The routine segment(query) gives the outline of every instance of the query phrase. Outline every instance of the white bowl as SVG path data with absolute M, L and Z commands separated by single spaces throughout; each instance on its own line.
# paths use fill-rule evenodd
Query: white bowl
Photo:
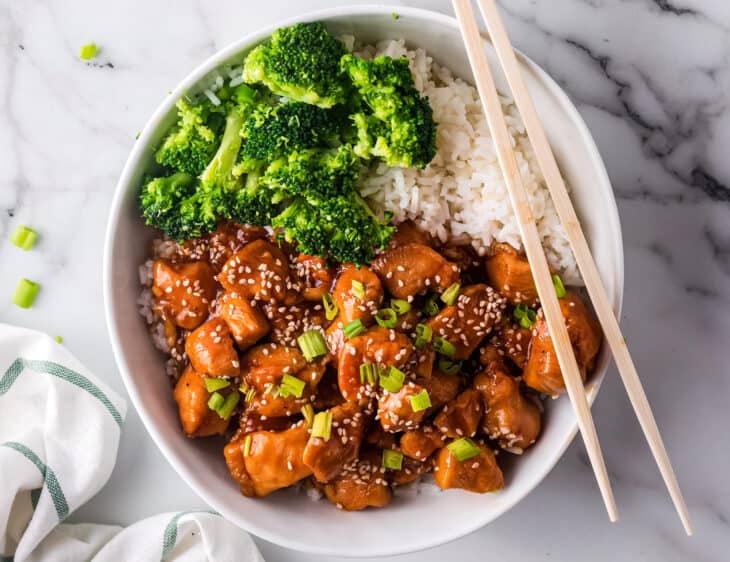
M 385 509 L 351 513 L 336 510 L 328 501 L 316 502 L 294 491 L 280 492 L 262 500 L 243 497 L 225 467 L 221 441 L 208 439 L 190 440 L 182 434 L 161 355 L 153 348 L 143 318 L 138 315 L 136 302 L 140 289 L 137 268 L 146 258 L 147 244 L 153 233 L 145 227 L 138 211 L 137 196 L 144 171 L 153 160 L 154 148 L 174 118 L 174 102 L 183 92 L 194 91 L 203 78 L 221 63 L 240 61 L 246 51 L 270 35 L 274 28 L 300 21 L 324 21 L 335 34 L 350 33 L 367 42 L 402 37 L 411 47 L 423 47 L 438 61 L 449 66 L 456 75 L 471 81 L 471 73 L 455 19 L 420 9 L 397 7 L 400 19 L 392 19 L 393 6 L 355 6 L 304 15 L 247 36 L 208 59 L 179 84 L 153 114 L 131 152 L 116 189 L 108 225 L 104 261 L 104 292 L 108 327 L 118 365 L 131 399 L 154 441 L 185 481 L 211 506 L 235 524 L 267 540 L 286 547 L 324 555 L 365 557 L 403 553 L 443 544 L 475 530 L 499 516 L 526 496 L 550 471 L 576 434 L 576 421 L 568 398 L 548 402 L 543 435 L 527 453 L 506 463 L 506 489 L 496 494 L 481 495 L 453 490 L 398 497 Z M 620 311 L 623 288 L 623 252 L 617 209 L 605 168 L 583 120 L 557 83 L 525 56 L 520 57 L 527 82 L 562 169 L 573 190 L 573 198 L 616 314 Z M 593 400 L 607 368 L 608 356 L 604 348 L 588 387 Z M 501 89 L 506 91 L 491 45 L 484 43 Z M 501 462 L 511 455 L 503 454 Z

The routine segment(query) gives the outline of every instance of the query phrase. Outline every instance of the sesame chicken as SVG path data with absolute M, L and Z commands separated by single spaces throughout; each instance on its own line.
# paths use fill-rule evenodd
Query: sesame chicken
M 372 265 L 373 270 L 377 273 L 387 290 L 398 299 L 405 299 L 424 293 L 429 290 L 441 292 L 457 281 L 459 276 L 459 271 L 457 266 L 448 261 L 433 249 L 425 245 L 417 243 L 412 243 L 393 248 L 378 256 Z
M 243 298 L 236 294 L 226 292 L 219 300 L 219 315 L 226 323 L 239 349 L 244 350 L 252 346 L 269 333 L 270 325 L 264 313 L 247 299 Z
M 506 297 L 510 304 L 525 304 L 529 306 L 535 306 L 538 301 L 538 296 L 528 261 L 525 255 L 515 249 L 511 245 L 504 243 L 498 243 L 493 245 L 490 251 L 490 255 L 485 262 L 488 283 Z
M 208 404 L 211 394 L 206 388 L 203 375 L 195 371 L 192 366 L 188 365 L 176 383 L 173 396 L 175 401 L 178 405 L 178 410 L 183 432 L 190 437 L 204 437 L 223 434 L 229 425 L 230 418 L 224 419 L 216 412 L 210 409 Z
M 155 307 L 163 318 L 171 318 L 180 328 L 191 330 L 200 325 L 208 316 L 209 307 L 216 296 L 218 288 L 212 268 L 204 261 L 173 263 L 158 258 L 153 265 L 153 279 L 152 292 L 156 298 Z
M 185 341 L 185 351 L 194 369 L 199 372 L 212 376 L 237 377 L 240 371 L 239 357 L 234 345 L 232 334 L 226 322 L 218 316 L 204 323 L 189 334 Z
M 494 452 L 486 445 L 478 442 L 479 452 L 477 456 L 461 461 L 459 461 L 449 449 L 445 447 L 439 450 L 436 456 L 436 466 L 434 470 L 434 477 L 438 486 L 442 489 L 458 488 L 477 493 L 484 493 L 497 491 L 504 488 L 504 476 L 496 461 Z
M 383 300 L 383 287 L 377 275 L 367 266 L 358 267 L 352 264 L 346 264 L 337 278 L 333 291 L 333 299 L 339 311 L 337 319 L 343 326 L 359 318 L 366 326 L 372 323 L 373 316 L 377 311 Z M 362 285 L 362 294 L 357 290 Z
M 227 260 L 217 278 L 222 286 L 228 291 L 236 293 L 244 298 L 262 301 L 283 301 L 287 294 L 288 286 L 291 282 L 288 262 L 284 253 L 275 245 L 265 240 L 258 239 L 247 244 Z

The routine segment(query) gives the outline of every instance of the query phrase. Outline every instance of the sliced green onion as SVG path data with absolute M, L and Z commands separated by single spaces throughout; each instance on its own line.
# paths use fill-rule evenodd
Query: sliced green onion
M 339 311 L 337 306 L 331 294 L 327 293 L 323 295 L 323 305 L 325 312 L 326 319 L 330 321 L 334 319 L 337 315 Z
M 521 327 L 528 329 L 532 327 L 535 323 L 537 319 L 537 315 L 535 311 L 528 308 L 523 316 L 520 318 L 519 323 Z
M 63 338 L 60 336 L 56 336 L 55 339 L 56 342 L 60 344 L 63 343 Z
M 309 362 L 318 357 L 327 354 L 327 347 L 324 339 L 320 331 L 315 329 L 313 329 L 305 332 L 297 338 L 297 342 L 303 354 L 308 362 Z
M 384 449 L 382 455 L 382 467 L 386 469 L 397 470 L 401 470 L 402 466 L 403 459 L 403 455 L 401 452 L 389 449 Z
M 213 392 L 227 387 L 231 384 L 230 381 L 222 378 L 208 377 L 204 377 L 204 383 L 207 391 L 212 393 Z
M 395 367 L 391 366 L 386 373 L 381 373 L 379 380 L 380 386 L 391 393 L 396 393 L 400 391 L 403 386 L 406 376 L 404 372 Z
M 448 375 L 456 375 L 460 371 L 462 363 L 461 361 L 454 361 L 447 359 L 441 358 L 438 362 L 438 366 L 439 370 Z
M 253 435 L 249 434 L 245 436 L 243 453 L 244 457 L 248 457 L 250 455 L 250 451 L 252 442 L 252 436 Z
M 392 309 L 399 315 L 405 314 L 411 310 L 411 305 L 408 301 L 400 299 L 391 299 L 391 305 Z
M 448 306 L 454 305 L 458 297 L 461 287 L 460 283 L 455 283 L 451 285 L 441 294 L 440 299 L 443 302 Z
M 398 20 L 400 17 L 398 13 L 394 12 L 391 15 L 394 20 Z
M 305 381 L 291 375 L 285 374 L 282 379 L 279 391 L 282 397 L 286 398 L 292 395 L 298 398 L 301 398 L 306 385 Z
M 441 354 L 446 356 L 451 357 L 456 353 L 456 348 L 452 343 L 445 339 L 441 337 L 435 337 L 433 341 L 433 346 L 435 351 Z
M 454 455 L 459 462 L 464 461 L 479 455 L 481 451 L 479 446 L 470 439 L 465 437 L 456 440 L 447 445 L 447 449 Z
M 16 228 L 11 237 L 11 243 L 25 251 L 31 250 L 37 238 L 37 233 L 29 227 L 23 226 L 21 225 Z
M 376 364 L 367 363 L 360 365 L 360 379 L 362 384 L 375 384 L 378 378 L 380 370 Z
M 432 294 L 427 300 L 424 306 L 424 313 L 429 316 L 434 316 L 438 314 L 440 310 L 438 303 L 438 294 Z
M 84 45 L 80 48 L 79 54 L 79 58 L 83 60 L 91 60 L 96 56 L 98 52 L 98 48 L 96 44 L 92 42 Z
M 222 407 L 225 402 L 225 398 L 221 394 L 217 392 L 213 392 L 209 398 L 208 402 L 208 406 L 211 410 L 218 411 Z
M 220 417 L 225 420 L 229 418 L 237 405 L 240 399 L 240 394 L 236 392 L 232 392 L 226 396 L 224 403 L 216 410 Z
M 18 282 L 18 284 L 13 299 L 13 303 L 22 308 L 30 308 L 34 301 L 40 288 L 39 284 L 24 278 Z
M 360 318 L 358 318 L 344 326 L 343 330 L 345 336 L 348 340 L 353 338 L 359 335 L 365 331 L 365 328 Z
M 419 323 L 416 327 L 416 339 L 414 343 L 415 347 L 419 349 L 423 348 L 426 344 L 430 342 L 432 338 L 433 331 L 431 327 L 427 325 Z
M 301 412 L 308 426 L 310 427 L 313 425 L 314 415 L 314 410 L 312 404 L 306 404 L 301 408 Z
M 330 439 L 332 422 L 332 412 L 328 410 L 317 413 L 314 417 L 311 433 L 311 437 L 318 437 L 324 439 L 325 441 Z
M 244 400 L 245 403 L 251 403 L 254 399 L 256 395 L 256 390 L 253 388 L 249 388 L 245 395 Z
M 552 279 L 558 299 L 563 299 L 566 295 L 566 290 L 562 281 L 559 275 L 555 274 L 556 275 L 552 275 Z
M 415 413 L 430 408 L 432 404 L 430 398 L 428 391 L 424 389 L 419 394 L 411 396 L 409 398 L 412 409 Z
M 363 300 L 365 296 L 365 289 L 364 284 L 360 281 L 356 280 L 352 280 L 351 289 L 351 293 L 355 298 L 359 300 Z
M 517 305 L 516 305 L 513 311 L 513 317 L 518 321 L 522 319 L 527 313 L 528 307 L 524 304 L 519 304 Z
M 378 325 L 385 328 L 394 328 L 397 324 L 397 313 L 391 308 L 385 308 L 377 311 L 374 317 Z

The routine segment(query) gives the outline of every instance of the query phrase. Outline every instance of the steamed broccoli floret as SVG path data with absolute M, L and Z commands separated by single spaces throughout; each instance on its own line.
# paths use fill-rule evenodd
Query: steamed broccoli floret
M 370 263 L 374 256 L 374 249 L 385 247 L 395 231 L 395 227 L 388 225 L 389 216 L 383 222 L 374 214 L 363 199 L 355 191 L 337 197 L 318 200 L 298 198 L 280 215 L 272 219 L 272 226 L 284 229 L 284 238 L 288 241 L 296 241 L 298 249 L 305 253 L 357 264 Z
M 337 112 L 301 102 L 291 102 L 273 106 L 259 106 L 245 121 L 242 134 L 244 138 L 244 142 L 240 158 L 261 161 L 271 161 L 295 151 L 309 148 L 333 145 L 338 139 L 341 121 Z
M 382 56 L 369 61 L 347 54 L 341 59 L 341 67 L 349 76 L 362 99 L 364 110 L 352 116 L 357 132 L 356 153 L 365 159 L 374 156 L 382 157 L 389 166 L 425 168 L 436 154 L 436 125 L 428 99 L 416 90 L 406 57 L 395 59 Z
M 222 108 L 215 106 L 207 100 L 197 104 L 193 104 L 182 98 L 177 103 L 178 121 L 157 152 L 156 157 L 157 162 L 165 166 L 193 175 L 197 175 L 204 170 L 217 148 L 218 136 L 223 125 L 224 115 Z
M 205 201 L 201 201 L 200 195 L 196 191 L 196 182 L 194 177 L 184 172 L 177 172 L 169 176 L 156 178 L 147 181 L 140 195 L 140 203 L 143 215 L 147 224 L 159 229 L 172 238 L 178 240 L 185 240 L 198 237 L 215 227 L 216 219 L 215 215 Z
M 239 223 L 260 226 L 271 225 L 272 218 L 281 212 L 283 194 L 261 183 L 259 173 L 248 173 L 245 186 L 230 197 L 226 208 L 221 211 L 224 217 Z
M 321 198 L 336 197 L 347 193 L 355 189 L 361 167 L 361 161 L 355 154 L 351 146 L 343 145 L 336 149 L 324 150 L 311 149 L 290 154 L 288 158 L 278 160 L 271 164 L 262 178 L 262 182 L 271 187 L 282 190 L 291 196 L 303 196 L 307 198 Z
M 322 23 L 302 23 L 276 30 L 269 39 L 249 53 L 244 62 L 243 78 L 246 83 L 263 83 L 274 93 L 295 100 L 328 108 L 345 100 L 346 85 L 340 70 L 340 59 L 347 52 L 343 43 L 330 34 Z

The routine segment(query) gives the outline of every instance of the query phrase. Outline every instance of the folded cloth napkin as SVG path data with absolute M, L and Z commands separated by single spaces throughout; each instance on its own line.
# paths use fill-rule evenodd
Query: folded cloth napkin
M 0 562 L 67 561 L 78 562 L 88 560 L 99 562 L 129 560 L 262 561 L 261 557 L 251 537 L 213 512 L 165 513 L 143 520 L 123 530 L 116 526 L 60 523 L 75 509 L 92 497 L 107 482 L 115 463 L 126 407 L 124 400 L 90 373 L 66 348 L 45 334 L 0 323 Z

